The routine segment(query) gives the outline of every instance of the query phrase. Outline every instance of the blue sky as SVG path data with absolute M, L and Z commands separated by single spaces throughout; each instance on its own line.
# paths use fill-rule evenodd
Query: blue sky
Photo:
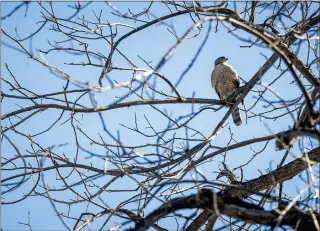
M 185 97 L 213 98 L 219 98 L 211 86 L 210 77 L 216 57 L 227 56 L 230 63 L 244 80 L 248 81 L 266 61 L 265 56 L 269 58 L 273 51 L 264 47 L 240 48 L 240 45 L 249 45 L 235 38 L 221 23 L 216 34 L 214 30 L 217 22 L 213 22 L 208 41 L 198 58 L 177 89 Z M 2 34 L 1 57 L 1 77 L 12 82 L 12 79 L 5 67 L 6 62 L 22 86 L 39 94 L 64 90 L 65 80 L 56 77 L 49 70 L 20 52 L 10 49 L 6 44 L 17 47 L 15 43 Z M 64 226 L 60 223 L 47 198 L 30 197 L 18 204 L 2 206 L 2 225 L 4 230 L 28 230 L 28 227 L 17 223 L 27 221 L 29 210 L 31 215 L 31 225 L 34 230 L 65 230 Z M 139 56 L 156 66 L 165 53 L 175 44 L 176 39 L 163 24 L 157 24 L 147 29 L 135 34 L 121 43 L 119 49 L 139 67 L 148 68 Z M 134 126 L 134 112 L 137 116 L 139 125 L 144 128 L 148 125 L 143 115 L 146 115 L 156 130 L 163 130 L 167 124 L 163 116 L 148 105 L 102 112 L 110 132 L 115 136 L 120 133 L 122 142 L 129 146 L 154 141 L 129 130 L 120 125 Z M 282 117 L 275 121 L 271 120 L 260 121 L 258 117 L 248 119 L 248 123 L 237 128 L 229 118 L 227 127 L 210 144 L 224 147 L 229 141 L 231 131 L 234 139 L 238 142 L 270 134 L 266 126 L 274 133 L 288 129 L 294 123 L 287 117 Z M 172 82 L 176 83 L 195 55 L 208 31 L 209 23 L 206 23 L 198 36 L 187 40 L 178 48 L 174 55 L 160 71 Z M 61 124 L 68 119 L 70 113 L 66 112 L 59 123 L 49 132 L 35 138 L 43 147 L 64 144 L 52 150 L 60 155 L 64 154 L 71 159 L 76 155 L 74 132 L 69 122 Z M 74 56 L 61 52 L 52 52 L 44 57 L 50 64 L 58 67 L 80 81 L 87 82 L 92 86 L 97 86 L 101 68 L 64 65 L 65 63 L 86 61 L 84 56 Z M 22 39 L 38 28 L 42 19 L 37 3 L 30 3 L 27 17 L 24 17 L 24 7 L 11 17 L 2 21 L 2 28 L 11 35 L 15 37 L 15 27 Z M 264 152 L 258 155 L 244 170 L 244 178 L 248 180 L 260 175 L 259 170 L 265 174 L 269 168 L 274 169 L 285 151 L 275 151 L 272 140 Z M 17 127 L 19 131 L 32 135 L 37 133 L 50 126 L 59 116 L 61 111 L 51 109 L 39 114 Z M 114 143 L 111 137 L 103 131 L 99 117 L 95 112 L 91 114 L 79 114 L 75 116 L 82 123 L 75 123 L 90 136 L 98 140 L 100 133 L 107 143 Z M 47 26 L 31 40 L 22 42 L 37 57 L 42 57 L 37 49 L 45 50 L 50 48 L 48 42 L 67 39 L 63 35 L 55 33 Z M 94 2 L 74 18 L 85 16 L 85 20 L 95 21 L 94 11 L 99 14 L 101 7 L 103 21 L 127 23 L 137 27 L 142 23 L 125 20 L 110 13 L 112 11 L 104 2 Z M 216 113 L 208 109 L 189 125 L 199 130 L 206 136 L 210 135 L 216 125 L 222 118 L 227 109 L 223 109 Z M 261 143 L 228 152 L 227 163 L 230 168 L 236 167 L 248 161 L 254 154 L 250 147 L 257 151 L 262 149 L 266 143 Z M 284 99 L 292 99 L 300 94 L 298 87 L 290 83 L 294 79 L 287 73 L 272 86 Z M 109 105 L 128 92 L 122 88 L 95 94 L 98 105 Z M 187 14 L 164 22 L 173 23 L 178 35 L 182 36 L 193 23 Z M 191 105 L 175 104 L 177 105 L 157 105 L 158 109 L 172 112 L 173 119 L 191 112 Z M 143 8 L 148 7 L 149 3 L 141 2 L 111 2 L 123 14 L 129 7 L 132 12 L 137 13 Z M 215 179 L 221 156 L 208 164 L 199 165 L 199 169 L 210 179 Z M 103 169 L 104 163 L 103 158 L 89 158 L 88 154 L 79 150 L 79 163 L 90 165 Z M 32 105 L 22 100 L 4 100 L 2 104 L 2 114 L 15 110 L 22 106 Z M 19 146 L 21 152 L 26 154 L 26 150 L 31 151 L 30 141 L 9 131 L 7 135 Z M 128 198 L 133 194 L 119 193 L 109 195 L 104 198 L 110 208 L 115 208 L 124 198 Z M 83 147 L 97 154 L 105 156 L 105 149 L 95 145 L 91 145 L 89 140 L 79 133 L 79 141 Z M 8 201 L 18 199 L 34 185 L 29 183 L 17 190 L 3 196 L 2 201 Z M 88 49 L 107 55 L 110 49 L 106 42 L 91 40 Z M 69 16 L 73 11 L 66 7 L 68 3 L 54 2 L 55 16 L 63 18 Z M 113 71 L 109 77 L 119 83 L 132 79 L 132 73 L 125 71 Z M 112 189 L 127 187 L 135 188 L 137 183 L 125 177 L 111 185 Z M 150 11 L 158 17 L 168 14 L 168 9 L 155 2 Z M 4 139 L 2 146 L 2 156 L 7 158 L 13 156 L 15 152 L 11 145 Z M 263 78 L 263 83 L 270 83 L 279 75 L 279 71 L 272 67 Z M 1 15 L 7 15 L 19 2 L 1 2 Z M 119 67 L 131 67 L 120 55 L 116 53 L 112 61 L 113 65 Z M 62 182 L 56 181 L 56 173 L 52 171 L 44 173 L 46 182 L 61 186 Z M 285 184 L 288 194 L 295 195 L 299 180 L 295 179 Z M 250 93 L 245 100 L 247 109 L 255 102 L 255 93 Z M 172 94 L 169 88 L 161 80 L 157 80 L 159 88 L 168 94 Z M 70 213 L 75 215 L 87 205 L 72 205 Z M 90 107 L 90 100 L 87 94 L 79 102 Z M 12 94 L 7 84 L 2 81 L 2 91 Z M 111 178 L 107 176 L 96 180 L 96 184 L 102 184 Z M 56 196 L 62 200 L 70 199 L 69 193 L 60 194 Z M 119 35 L 129 32 L 131 28 L 119 27 Z M 252 111 L 259 112 L 265 110 L 263 102 Z M 99 220 L 90 227 L 94 229 L 101 226 L 103 220 Z M 56 205 L 65 215 L 68 211 L 66 206 Z M 245 38 L 251 38 L 245 33 L 237 30 L 236 34 Z M 265 14 L 257 15 L 257 22 L 264 20 Z M 180 130 L 176 136 L 185 137 L 185 130 Z M 99 208 L 89 207 L 90 212 L 100 212 Z M 299 149 L 295 148 L 292 153 L 300 157 Z M 131 96 L 125 101 L 136 100 L 136 96 Z M 138 152 L 151 152 L 151 149 L 142 149 Z M 75 182 L 80 178 L 75 176 L 69 182 Z M 2 177 L 8 177 L 7 173 L 2 170 Z M 10 121 L 6 120 L 1 123 L 7 126 Z M 151 129 L 144 129 L 148 134 L 152 134 Z M 305 47 L 299 53 L 304 57 Z M 69 99 L 75 99 L 81 94 L 77 94 Z M 275 99 L 269 92 L 268 99 Z M 71 228 L 74 223 L 67 221 Z M 149 20 L 144 15 L 141 20 Z M 12 122 L 18 122 L 17 118 L 13 118 Z M 197 142 L 189 142 L 191 147 Z M 37 180 L 35 175 L 30 181 Z M 75 85 L 69 89 L 77 89 Z M 107 80 L 102 83 L 108 85 Z M 79 186 L 79 191 L 84 190 Z M 79 44 L 73 44 L 80 48 Z M 64 169 L 64 173 L 70 172 Z M 94 60 L 97 64 L 101 62 Z M 292 160 L 291 156 L 287 161 Z

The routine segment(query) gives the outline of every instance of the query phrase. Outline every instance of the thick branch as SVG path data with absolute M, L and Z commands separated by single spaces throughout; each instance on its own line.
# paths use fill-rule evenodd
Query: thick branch
M 252 195 L 252 191 L 256 191 L 256 192 L 264 190 L 269 187 L 276 184 L 281 183 L 292 178 L 297 175 L 301 172 L 308 168 L 308 164 L 305 159 L 305 157 L 301 157 L 293 161 L 282 167 L 262 176 L 243 183 L 239 184 L 238 183 L 236 187 L 228 188 L 226 192 L 232 196 L 241 197 L 247 197 Z M 195 219 L 195 223 L 199 226 L 193 226 L 195 230 L 199 229 L 214 213 L 208 211 L 204 211 Z M 315 164 L 320 162 L 320 147 L 314 149 L 307 154 L 311 165 Z M 245 190 L 239 190 L 243 188 Z
M 294 177 L 304 170 L 308 168 L 308 163 L 305 156 L 303 156 L 291 162 L 284 166 L 259 177 L 243 183 L 238 185 L 241 188 L 249 189 L 255 191 L 261 191 L 265 189 L 270 186 L 276 185 L 279 183 L 284 182 Z M 311 165 L 315 164 L 320 162 L 320 147 L 317 147 L 305 155 L 307 155 Z M 233 196 L 247 197 L 251 195 L 251 193 L 247 191 L 234 190 L 230 188 L 226 192 Z
M 283 226 L 285 225 L 293 227 L 299 230 L 317 230 L 313 222 L 313 215 L 296 209 L 294 207 L 290 210 L 279 221 L 279 214 L 275 211 L 267 211 L 260 207 L 238 199 L 216 194 L 210 190 L 206 189 L 202 189 L 198 194 L 194 194 L 190 196 L 174 199 L 165 203 L 141 221 L 136 223 L 136 227 L 130 231 L 144 231 L 158 220 L 167 215 L 178 210 L 195 208 L 202 209 L 208 209 L 217 213 L 222 213 L 226 215 L 249 223 L 266 225 L 274 227 L 278 225 Z M 317 221 L 320 222 L 320 215 L 315 214 Z

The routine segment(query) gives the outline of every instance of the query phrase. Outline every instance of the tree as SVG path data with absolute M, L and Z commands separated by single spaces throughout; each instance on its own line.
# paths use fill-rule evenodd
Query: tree
M 235 229 L 254 230 L 272 230 L 276 227 L 301 230 L 319 230 L 320 217 L 319 190 L 319 125 L 320 121 L 319 102 L 319 4 L 315 2 L 183 2 L 170 1 L 135 3 L 85 2 L 69 3 L 24 1 L 20 3 L 2 3 L 2 10 L 2 133 L 2 202 L 4 229 L 79 230 L 145 230 L 151 227 L 155 230 L 213 230 Z M 235 103 L 220 101 L 211 86 L 210 77 L 215 58 L 225 55 L 238 72 L 242 81 L 240 90 L 231 96 Z M 231 113 L 238 105 L 245 120 L 241 127 L 236 127 L 229 118 Z

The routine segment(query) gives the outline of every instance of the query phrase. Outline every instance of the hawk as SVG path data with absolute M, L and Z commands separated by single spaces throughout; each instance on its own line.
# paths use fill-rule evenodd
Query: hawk
M 239 89 L 240 85 L 239 77 L 237 73 L 231 65 L 227 64 L 227 60 L 229 59 L 223 56 L 218 58 L 215 61 L 215 66 L 213 71 L 211 75 L 211 79 L 212 87 L 214 88 L 218 95 L 221 100 L 227 100 L 233 93 Z M 239 127 L 242 123 L 241 115 L 240 114 L 238 106 L 232 113 L 232 117 L 234 122 Z M 234 100 L 233 102 L 230 103 L 234 103 Z

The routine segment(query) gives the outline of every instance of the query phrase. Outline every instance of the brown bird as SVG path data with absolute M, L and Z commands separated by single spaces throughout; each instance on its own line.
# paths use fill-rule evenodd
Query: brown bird
M 228 96 L 229 98 L 233 93 L 239 89 L 240 85 L 239 77 L 238 74 L 231 65 L 227 64 L 227 60 L 229 59 L 223 56 L 218 58 L 215 61 L 215 67 L 211 75 L 211 80 L 212 86 L 216 91 L 218 95 L 221 100 L 228 100 Z M 239 127 L 242 123 L 242 121 L 240 113 L 238 106 L 232 113 L 232 117 L 234 122 Z M 234 100 L 231 102 L 227 102 L 229 103 L 233 103 L 236 101 Z M 231 107 L 230 104 L 229 107 Z

